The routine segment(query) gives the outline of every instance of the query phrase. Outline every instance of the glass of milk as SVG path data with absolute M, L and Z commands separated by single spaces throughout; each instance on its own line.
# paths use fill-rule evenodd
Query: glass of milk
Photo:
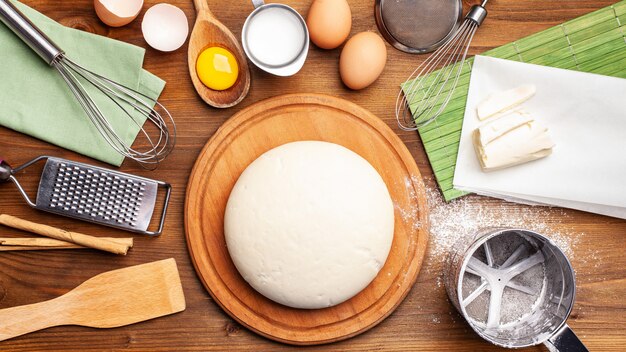
M 302 68 L 307 56 L 309 44 L 309 34 L 305 21 L 299 13 L 289 6 L 282 4 L 264 4 L 263 0 L 252 0 L 255 10 L 249 15 L 244 24 L 242 32 L 242 44 L 247 57 L 259 68 L 269 73 L 279 76 L 292 76 Z

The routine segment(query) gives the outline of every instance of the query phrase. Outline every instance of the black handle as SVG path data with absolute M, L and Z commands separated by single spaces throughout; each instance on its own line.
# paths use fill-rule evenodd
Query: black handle
M 588 352 L 588 350 L 567 324 L 564 324 L 552 337 L 545 342 L 545 344 L 550 351 L 559 352 Z

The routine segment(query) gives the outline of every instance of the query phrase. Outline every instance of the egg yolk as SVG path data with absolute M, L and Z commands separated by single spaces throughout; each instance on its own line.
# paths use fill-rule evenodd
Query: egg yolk
M 229 51 L 220 47 L 209 47 L 201 52 L 196 63 L 196 71 L 201 82 L 206 86 L 211 89 L 220 91 L 228 89 L 234 85 L 238 77 L 238 64 L 233 54 Z

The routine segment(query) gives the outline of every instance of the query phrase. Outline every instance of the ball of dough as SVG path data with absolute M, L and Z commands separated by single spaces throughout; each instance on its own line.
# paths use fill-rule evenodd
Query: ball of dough
M 361 291 L 372 281 L 383 266 L 391 248 L 394 229 L 394 206 L 384 181 L 374 168 L 362 157 L 346 148 L 332 143 L 313 141 L 287 143 L 263 154 L 244 170 L 231 192 L 225 211 L 225 237 L 229 253 L 238 271 L 249 284 L 261 294 L 278 303 L 295 308 L 312 309 L 329 307 L 344 302 Z

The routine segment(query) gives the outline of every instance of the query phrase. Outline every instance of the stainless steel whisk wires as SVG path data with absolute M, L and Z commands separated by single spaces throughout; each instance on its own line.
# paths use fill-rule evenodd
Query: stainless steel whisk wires
M 430 123 L 440 116 L 451 99 L 460 77 L 471 42 L 476 31 L 487 15 L 486 5 L 489 0 L 484 0 L 481 5 L 474 5 L 467 14 L 462 24 L 451 38 L 419 66 L 413 72 L 407 81 L 408 85 L 399 92 L 396 102 L 396 117 L 399 127 L 406 131 L 413 131 Z M 415 108 L 411 114 L 411 106 Z M 438 71 L 434 71 L 439 67 L 442 67 Z
M 141 166 L 151 165 L 155 166 L 171 152 L 175 143 L 176 133 L 176 126 L 169 111 L 157 101 L 131 89 L 93 72 L 77 64 L 61 54 L 51 65 L 57 69 L 84 110 L 100 134 L 112 148 L 122 155 L 138 162 Z M 91 99 L 80 78 L 90 83 L 117 105 L 124 113 L 137 127 L 149 145 L 149 149 L 143 150 L 133 149 L 130 145 L 126 145 L 116 132 L 114 128 L 95 102 Z M 132 111 L 137 111 L 155 126 L 158 131 L 158 138 L 153 139 L 143 126 L 142 121 L 132 115 Z M 155 108 L 160 108 L 170 121 L 172 128 L 172 134 L 163 116 Z M 132 110 L 120 103 L 116 98 L 130 105 Z
M 176 135 L 176 127 L 172 117 L 168 110 L 157 101 L 139 92 L 89 70 L 70 60 L 61 49 L 44 34 L 31 22 L 10 2 L 6 0 L 0 0 L 0 20 L 47 63 L 58 71 L 81 106 L 90 120 L 107 143 L 118 153 L 139 163 L 142 167 L 153 169 L 171 152 L 175 143 Z M 84 84 L 90 84 L 112 101 L 137 127 L 150 146 L 143 149 L 135 149 L 124 141 L 86 89 Z M 154 136 L 144 128 L 142 120 L 139 116 L 145 117 L 158 131 L 158 137 Z M 163 115 L 156 110 L 163 110 Z M 171 124 L 171 131 L 166 118 Z M 137 112 L 138 116 L 134 116 L 133 112 Z

